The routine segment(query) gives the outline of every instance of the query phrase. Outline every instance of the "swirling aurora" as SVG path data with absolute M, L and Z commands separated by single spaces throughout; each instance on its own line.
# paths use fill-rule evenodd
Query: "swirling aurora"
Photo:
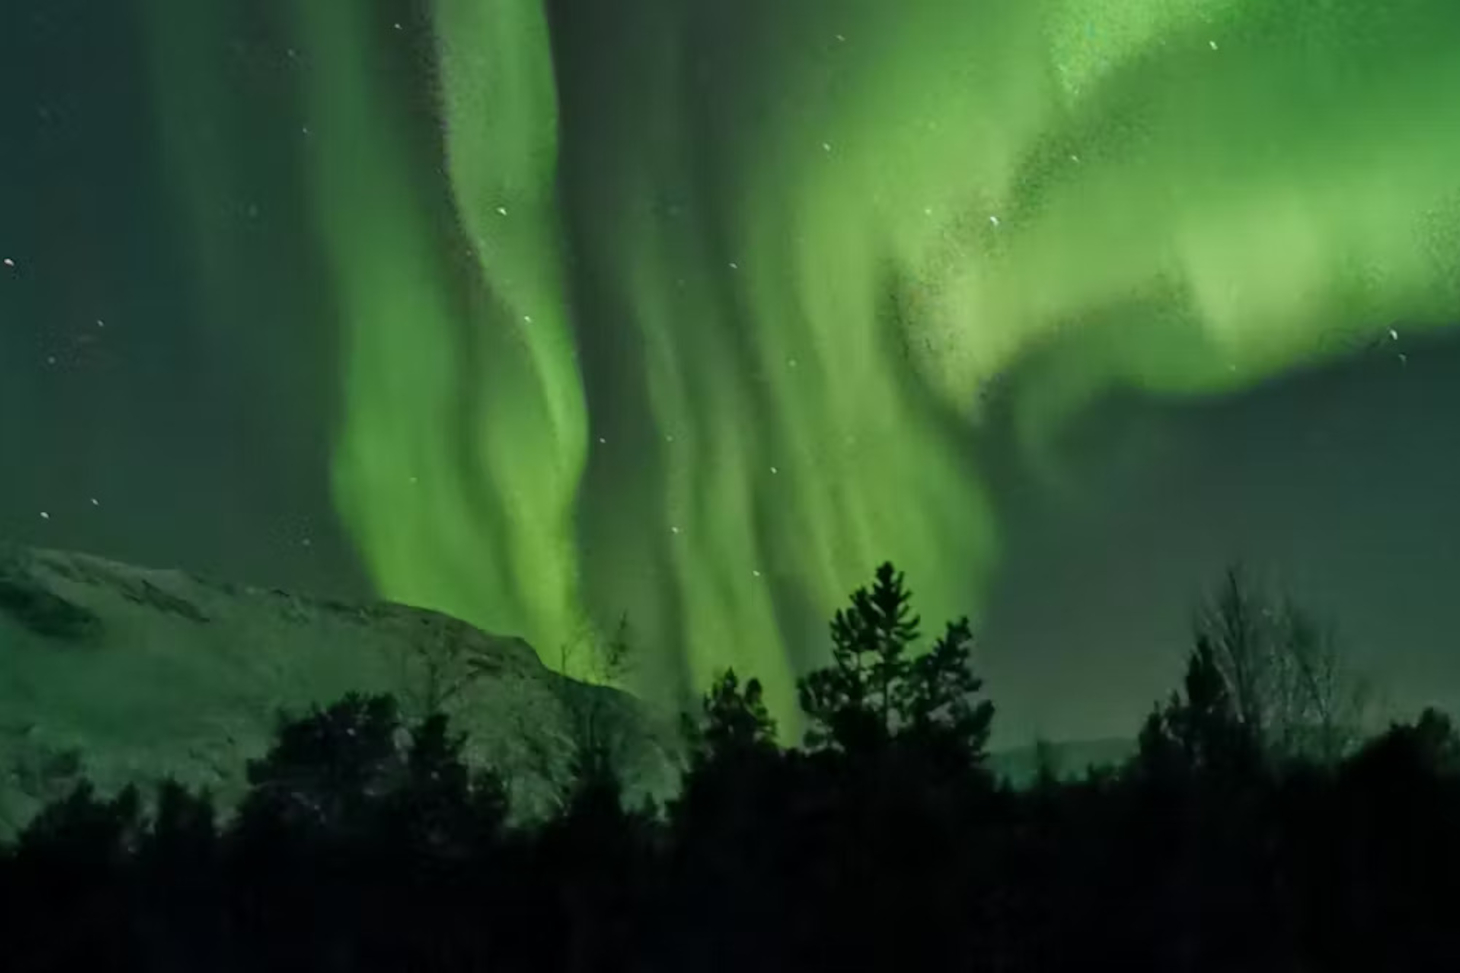
M 766 679 L 779 714 L 793 711 L 793 675 L 822 650 L 825 615 L 884 558 L 907 570 L 927 620 L 974 612 L 999 559 L 999 525 L 972 440 L 991 384 L 1019 368 L 1019 382 L 1003 388 L 1023 447 L 1035 461 L 1060 427 L 1114 388 L 1185 397 L 1223 394 L 1338 354 L 1402 321 L 1409 331 L 1455 322 L 1460 296 L 1460 9 L 1446 0 L 1275 2 L 1268 0 L 752 0 L 730 5 L 678 0 L 435 0 L 392 15 L 382 3 L 302 2 L 279 8 L 283 30 L 307 60 L 297 95 L 309 147 L 300 154 L 310 225 L 328 275 L 342 353 L 333 476 L 335 502 L 382 594 L 527 637 L 551 665 L 585 625 L 603 632 L 626 613 L 643 654 L 639 688 L 668 695 L 700 687 L 727 664 Z M 226 138 L 203 145 L 177 133 L 200 104 L 236 133 L 241 110 L 198 39 L 228 35 L 234 6 L 148 0 L 161 135 L 194 210 L 238 167 Z M 246 287 L 198 215 L 195 242 L 222 295 Z

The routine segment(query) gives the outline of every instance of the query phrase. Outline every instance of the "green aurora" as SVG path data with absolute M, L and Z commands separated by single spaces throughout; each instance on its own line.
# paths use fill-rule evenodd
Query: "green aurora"
M 821 649 L 826 615 L 885 558 L 905 569 L 928 622 L 972 611 L 998 560 L 999 531 L 972 442 L 988 392 L 999 380 L 1033 467 L 1060 481 L 1046 448 L 1067 420 L 1116 387 L 1181 397 L 1227 393 L 1386 335 L 1460 320 L 1460 9 L 1450 0 L 993 0 L 755 0 L 723 5 L 686 0 L 436 0 L 399 24 L 376 3 L 296 2 L 279 15 L 308 62 L 295 106 L 308 128 L 304 193 L 341 333 L 340 417 L 333 468 L 336 501 L 383 595 L 524 635 L 555 666 L 562 646 L 627 614 L 641 652 L 640 689 L 666 696 L 703 685 L 726 664 L 766 679 L 782 717 L 793 711 L 793 675 Z M 161 134 L 194 212 L 200 263 L 222 282 L 231 272 L 197 203 L 238 172 L 227 142 L 179 138 L 175 120 L 202 102 L 224 133 L 247 130 L 249 109 L 196 53 L 198 37 L 227 35 L 233 6 L 150 0 Z

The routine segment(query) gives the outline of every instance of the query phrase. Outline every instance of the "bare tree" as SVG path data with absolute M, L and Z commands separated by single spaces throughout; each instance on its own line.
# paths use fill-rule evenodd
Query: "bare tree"
M 623 614 L 611 632 L 604 635 L 589 621 L 584 622 L 559 649 L 560 671 L 590 687 L 583 695 L 583 705 L 573 707 L 577 751 L 577 775 L 580 780 L 604 779 L 612 775 L 614 756 L 620 742 L 608 717 L 615 698 L 602 690 L 623 685 L 631 670 L 631 633 L 627 614 Z
M 1326 762 L 1337 761 L 1358 744 L 1370 719 L 1374 700 L 1373 686 L 1369 680 L 1354 672 L 1343 659 L 1333 627 L 1316 621 L 1289 601 L 1284 606 L 1287 654 L 1289 669 L 1286 681 L 1290 719 L 1288 747 Z
M 612 632 L 605 636 L 591 619 L 583 619 L 568 639 L 559 646 L 559 671 L 566 676 L 592 685 L 617 686 L 627 677 L 630 669 L 630 628 L 627 614 L 623 613 Z
M 1270 755 L 1282 759 L 1300 756 L 1327 762 L 1338 759 L 1357 741 L 1369 717 L 1373 697 L 1370 685 L 1351 669 L 1343 657 L 1332 627 L 1321 623 L 1288 598 L 1275 599 L 1238 567 L 1230 568 L 1215 593 L 1198 612 L 1195 627 L 1198 644 L 1209 645 L 1231 701 L 1234 717 Z
M 591 660 L 596 627 L 590 618 L 579 619 L 577 627 L 571 632 L 567 639 L 558 646 L 558 671 L 565 676 L 586 681 L 582 668 L 586 665 L 585 658 Z

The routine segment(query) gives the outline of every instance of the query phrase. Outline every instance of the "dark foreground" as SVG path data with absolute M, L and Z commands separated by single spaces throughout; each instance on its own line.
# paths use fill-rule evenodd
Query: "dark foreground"
M 103 801 L 84 788 L 48 807 L 0 861 L 0 943 L 4 970 L 313 971 L 600 970 L 1044 970 L 1197 971 L 1460 970 L 1460 738 L 1437 711 L 1362 739 L 1340 731 L 1333 686 L 1321 691 L 1308 663 L 1309 695 L 1276 692 L 1284 669 L 1269 660 L 1264 691 L 1251 678 L 1259 644 L 1302 661 L 1304 630 L 1232 625 L 1241 604 L 1221 601 L 1190 655 L 1184 686 L 1145 720 L 1138 751 L 1124 766 L 1064 780 L 1050 770 L 1021 790 L 997 784 L 984 768 L 992 711 L 969 667 L 970 631 L 958 622 L 916 660 L 903 651 L 917 634 L 900 578 L 887 569 L 832 624 L 835 664 L 802 680 L 801 697 L 811 731 L 802 747 L 778 747 L 755 682 L 722 677 L 687 728 L 692 756 L 681 798 L 661 808 L 623 808 L 611 769 L 611 739 L 583 746 L 577 784 L 548 821 L 510 827 L 501 781 L 467 765 L 443 715 L 403 723 L 391 698 L 353 698 L 282 725 L 271 753 L 249 765 L 250 794 L 226 821 L 207 797 L 166 784 L 148 810 L 136 791 Z

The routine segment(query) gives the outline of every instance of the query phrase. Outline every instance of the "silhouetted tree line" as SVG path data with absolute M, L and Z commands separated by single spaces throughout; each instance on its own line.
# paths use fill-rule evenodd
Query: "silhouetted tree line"
M 1460 741 L 1448 719 L 1434 710 L 1363 740 L 1340 722 L 1331 657 L 1297 614 L 1250 597 L 1236 573 L 1201 620 L 1181 687 L 1146 718 L 1135 754 L 1124 765 L 1063 779 L 1046 766 L 1031 785 L 1015 789 L 988 771 L 986 750 L 994 713 L 970 664 L 972 636 L 966 619 L 949 624 L 928 652 L 911 652 L 920 632 L 902 576 L 886 564 L 832 621 L 832 663 L 799 682 L 809 731 L 802 746 L 780 746 L 758 682 L 725 671 L 685 723 L 689 758 L 681 794 L 663 807 L 626 808 L 610 762 L 590 747 L 558 814 L 532 825 L 511 824 L 502 780 L 463 761 L 463 740 L 439 713 L 404 722 L 392 698 L 352 696 L 281 726 L 270 752 L 247 766 L 248 796 L 226 822 L 208 797 L 168 783 L 147 811 L 135 789 L 105 799 L 85 785 L 46 807 L 0 860 L 0 963 L 9 971 L 81 969 L 183 971 L 744 970 L 1460 971 Z

